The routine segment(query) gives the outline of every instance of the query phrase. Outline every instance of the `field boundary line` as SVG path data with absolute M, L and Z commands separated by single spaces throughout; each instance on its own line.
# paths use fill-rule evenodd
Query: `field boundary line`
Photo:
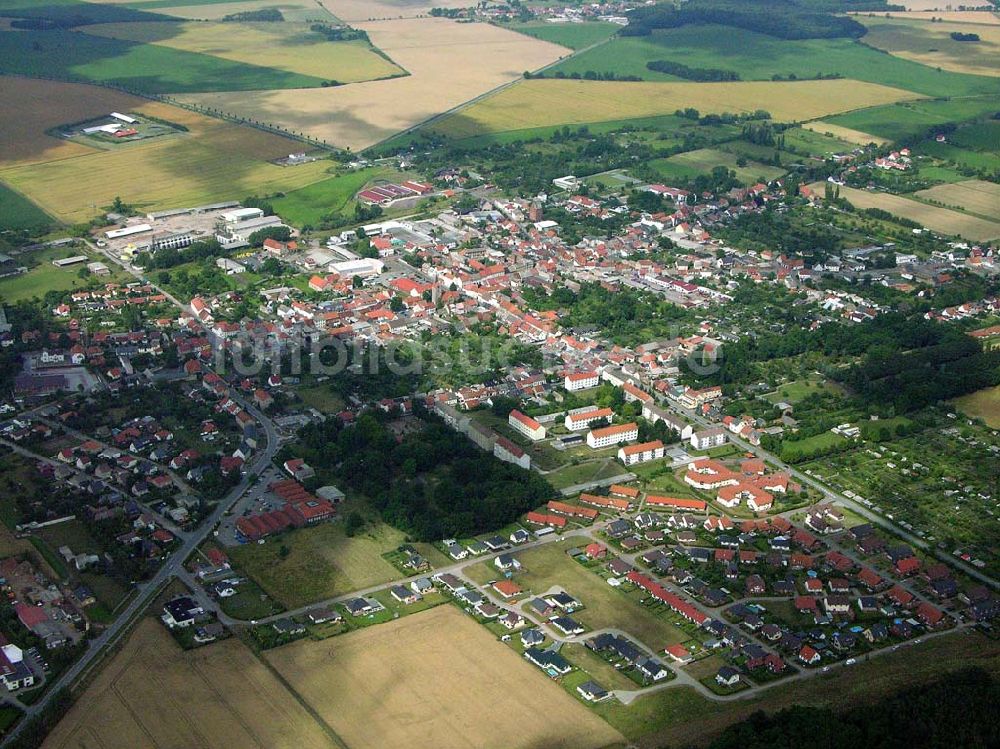
M 244 644 L 284 688 L 302 707 L 308 714 L 340 749 L 349 749 L 351 748 L 333 728 L 318 712 L 294 687 L 261 653 L 257 653 L 254 648 L 248 646 Z

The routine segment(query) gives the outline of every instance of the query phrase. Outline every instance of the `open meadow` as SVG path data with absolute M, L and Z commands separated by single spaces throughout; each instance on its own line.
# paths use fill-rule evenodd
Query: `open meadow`
M 544 21 L 530 21 L 523 23 L 515 23 L 505 24 L 504 28 L 531 36 L 575 50 L 587 47 L 607 39 L 622 27 L 617 24 L 607 22 L 555 23 Z
M 989 426 L 995 429 L 1000 429 L 1000 386 L 994 386 L 961 397 L 953 401 L 955 407 L 968 416 L 981 419 Z
M 914 97 L 908 92 L 879 85 L 847 80 L 780 82 L 766 81 L 710 83 L 676 82 L 605 82 L 574 80 L 527 80 L 519 83 L 430 125 L 429 131 L 455 138 L 469 137 L 486 133 L 551 125 L 576 124 L 671 114 L 678 109 L 695 106 L 701 113 L 746 112 L 766 108 L 775 120 L 785 122 L 809 120 L 831 114 Z
M 970 180 L 941 185 L 917 192 L 914 196 L 950 207 L 957 207 L 969 213 L 989 219 L 1000 220 L 1000 185 L 982 180 Z
M 214 23 L 161 21 L 157 22 L 120 23 L 92 25 L 86 28 L 86 34 L 156 45 L 248 64 L 265 64 L 270 67 L 327 81 L 334 80 L 344 84 L 405 74 L 402 70 L 374 51 L 368 43 L 360 40 L 336 42 L 329 41 L 321 34 L 311 31 L 307 24 L 277 23 Z M 267 49 L 266 55 L 261 55 L 261 49 Z
M 417 748 L 450 747 L 469 749 L 596 749 L 622 741 L 619 734 L 537 669 L 456 608 L 446 604 L 381 625 L 369 627 L 341 636 L 318 642 L 304 640 L 267 652 L 264 657 L 314 711 L 352 749 L 376 749 L 405 746 Z
M 650 161 L 649 166 L 657 170 L 665 180 L 686 180 L 711 172 L 714 167 L 723 166 L 736 173 L 736 178 L 745 183 L 752 184 L 759 180 L 768 181 L 775 179 L 785 174 L 786 170 L 781 168 L 750 161 L 741 166 L 736 155 L 717 149 L 700 149 L 686 152 L 662 159 Z
M 864 43 L 902 58 L 945 70 L 976 75 L 1000 76 L 1000 26 L 994 24 L 972 26 L 965 24 L 889 19 L 862 19 L 869 32 L 862 38 Z M 957 41 L 950 36 L 954 33 L 974 33 L 980 37 L 980 41 Z
M 0 166 L 0 178 L 54 216 L 66 222 L 86 221 L 117 196 L 143 209 L 181 207 L 297 188 L 324 179 L 329 163 L 321 160 L 288 168 L 269 162 L 301 149 L 301 144 L 288 138 L 201 115 L 163 103 L 128 99 L 122 101 L 124 111 L 134 111 L 179 125 L 188 130 L 175 136 L 108 151 L 98 151 L 67 143 L 45 134 L 27 133 L 16 152 L 22 161 L 35 162 L 52 152 L 62 156 L 58 160 L 14 166 Z M 27 106 L 17 111 L 5 107 L 0 115 L 0 130 L 23 116 L 50 127 L 66 121 L 79 121 L 87 116 L 82 109 L 42 103 L 43 113 L 33 114 Z M 37 81 L 32 84 L 40 93 L 57 97 L 67 84 Z M 89 105 L 85 111 L 92 116 L 97 113 Z M 48 146 L 48 140 L 60 147 Z
M 229 552 L 236 567 L 259 583 L 266 592 L 289 609 L 404 577 L 402 573 L 381 555 L 397 549 L 405 540 L 403 533 L 383 523 L 369 526 L 352 537 L 346 535 L 343 523 L 329 523 L 296 530 L 261 545 L 249 544 L 233 548 Z M 427 544 L 415 544 L 422 555 L 434 566 L 444 565 L 447 561 L 443 554 Z
M 524 70 L 535 70 L 566 54 L 565 48 L 483 23 L 458 23 L 437 17 L 356 24 L 368 33 L 373 43 L 410 74 L 406 77 L 359 83 L 347 86 L 293 91 L 283 90 L 185 95 L 182 99 L 235 114 L 276 123 L 340 147 L 363 149 L 520 77 Z
M 158 749 L 162 747 L 256 747 L 260 749 L 340 749 L 323 724 L 307 711 L 274 675 L 236 638 L 184 653 L 158 621 L 148 618 L 142 620 L 124 645 L 45 740 L 44 749 L 104 749 L 108 747 L 128 747 L 132 749 Z
M 1000 223 L 986 220 L 957 211 L 930 205 L 904 197 L 883 192 L 872 192 L 840 185 L 840 195 L 858 209 L 877 208 L 901 217 L 915 221 L 927 228 L 942 234 L 959 236 L 976 241 L 984 241 L 1000 237 Z M 811 187 L 821 193 L 825 183 L 814 183 Z
M 979 98 L 907 101 L 855 111 L 829 118 L 823 124 L 832 124 L 894 141 L 920 136 L 936 125 L 963 121 L 993 114 L 1000 106 L 1000 97 L 992 96 Z
M 574 613 L 575 618 L 590 629 L 609 627 L 619 628 L 630 633 L 655 651 L 660 651 L 668 645 L 689 640 L 689 635 L 671 623 L 665 615 L 650 610 L 640 605 L 638 594 L 629 594 L 613 588 L 593 570 L 587 569 L 566 554 L 567 544 L 547 544 L 517 554 L 525 570 L 515 576 L 516 583 L 537 595 L 544 593 L 554 586 L 560 586 L 583 603 L 583 608 Z

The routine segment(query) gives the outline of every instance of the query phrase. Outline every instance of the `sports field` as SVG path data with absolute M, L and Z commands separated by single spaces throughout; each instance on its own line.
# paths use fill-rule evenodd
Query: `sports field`
M 864 43 L 888 52 L 895 56 L 914 61 L 936 68 L 962 73 L 992 76 L 1000 76 L 1000 25 L 982 25 L 972 26 L 964 24 L 888 19 L 862 19 L 869 31 L 863 38 Z M 980 41 L 961 42 L 950 38 L 954 32 L 978 34 Z
M 148 22 L 144 23 L 122 23 L 91 25 L 86 28 L 87 34 L 150 44 L 255 65 L 261 65 L 326 81 L 335 80 L 343 84 L 403 74 L 402 70 L 378 54 L 365 41 L 331 42 L 320 34 L 310 31 L 307 24 L 276 23 Z
M 645 80 L 680 80 L 673 75 L 649 70 L 646 63 L 655 60 L 670 60 L 692 68 L 719 69 L 737 72 L 742 80 L 771 80 L 774 75 L 804 80 L 814 78 L 819 74 L 839 76 L 898 88 L 930 96 L 954 96 L 999 92 L 1000 86 L 997 81 L 982 77 L 937 70 L 914 61 L 886 55 L 871 47 L 851 39 L 782 40 L 766 35 L 728 27 L 691 25 L 676 29 L 659 30 L 648 36 L 618 38 L 562 62 L 551 71 L 583 75 L 589 70 L 597 73 L 612 72 L 621 75 L 637 76 Z M 969 55 L 977 45 L 967 45 Z
M 61 220 L 69 222 L 88 220 L 117 196 L 144 209 L 181 207 L 294 189 L 324 179 L 329 162 L 321 161 L 285 168 L 269 162 L 301 149 L 301 144 L 273 134 L 199 115 L 167 104 L 146 102 L 125 108 L 187 127 L 188 131 L 174 137 L 110 151 L 94 151 L 70 144 L 83 152 L 59 160 L 0 169 L 0 178 Z M 0 114 L 0 128 L 25 114 L 25 109 L 4 108 Z M 65 84 L 37 81 L 31 85 L 55 97 Z M 54 107 L 36 120 L 61 116 L 80 121 L 83 116 L 71 116 L 68 109 Z
M 871 192 L 841 185 L 840 194 L 858 209 L 877 208 L 887 211 L 895 215 L 915 221 L 927 228 L 942 234 L 957 235 L 976 241 L 984 241 L 1000 237 L 1000 223 L 986 220 L 956 211 L 926 204 L 908 198 L 881 192 Z M 815 183 L 811 187 L 821 193 L 825 183 Z
M 1000 221 L 1000 185 L 982 180 L 969 180 L 950 184 L 940 185 L 917 192 L 915 196 L 951 207 L 958 207 L 970 213 L 986 218 Z
M 742 166 L 737 163 L 738 157 L 734 154 L 716 149 L 699 149 L 652 161 L 648 164 L 660 173 L 665 180 L 677 179 L 686 180 L 708 173 L 717 166 L 724 166 L 737 174 L 735 177 L 746 184 L 752 184 L 761 179 L 768 181 L 782 176 L 787 171 L 779 167 L 770 166 L 751 161 Z
M 6 104 L 0 108 L 0 132 L 4 133 L 0 145 L 0 169 L 17 164 L 51 161 L 95 152 L 82 144 L 59 139 L 46 134 L 47 130 L 62 125 L 90 119 L 107 114 L 112 111 L 127 112 L 145 103 L 145 100 L 119 92 L 87 85 L 30 80 L 0 75 L 0 101 Z
M 607 82 L 564 80 L 530 80 L 521 82 L 429 126 L 431 131 L 456 138 L 468 137 L 485 133 L 561 124 L 578 124 L 667 114 L 688 107 L 696 107 L 701 113 L 747 112 L 766 108 L 775 120 L 785 122 L 809 120 L 835 113 L 913 97 L 909 92 L 877 85 L 848 80 L 781 82 L 737 82 L 715 83 L 667 82 Z
M 191 652 L 182 652 L 159 622 L 149 618 L 142 620 L 135 632 L 45 740 L 44 749 L 104 749 L 108 747 L 128 747 L 132 749 L 159 749 L 163 747 L 253 747 L 261 749 L 341 749 L 324 727 L 239 640 L 234 638 Z
M 559 46 L 487 24 L 455 22 L 437 17 L 355 24 L 368 32 L 373 44 L 411 74 L 406 77 L 303 91 L 286 90 L 186 95 L 183 99 L 255 119 L 278 123 L 341 147 L 360 150 L 520 77 L 524 70 L 534 70 L 557 59 L 567 51 Z
M 391 179 L 400 172 L 393 169 L 381 167 L 373 167 L 333 176 L 299 189 L 288 192 L 282 197 L 275 198 L 271 202 L 276 214 L 295 225 L 316 224 L 328 215 L 345 211 L 349 207 L 357 193 L 374 179 Z
M 302 640 L 266 653 L 265 657 L 319 717 L 352 749 L 380 749 L 384 747 L 452 747 L 466 749 L 597 749 L 622 741 L 621 735 L 469 617 L 451 605 L 444 605 L 381 625 L 366 628 L 320 642 Z
M 984 389 L 957 399 L 953 402 L 956 408 L 966 415 L 982 419 L 987 425 L 995 429 L 1000 428 L 1000 385 L 990 388 Z

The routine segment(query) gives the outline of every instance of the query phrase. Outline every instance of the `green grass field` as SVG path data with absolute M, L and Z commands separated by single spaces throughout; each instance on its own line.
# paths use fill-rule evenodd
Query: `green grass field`
M 649 162 L 649 166 L 657 170 L 665 180 L 681 180 L 690 179 L 708 173 L 717 166 L 723 166 L 735 172 L 737 179 L 746 184 L 752 184 L 761 179 L 767 181 L 778 178 L 785 173 L 784 169 L 749 161 L 743 166 L 737 165 L 738 157 L 734 154 L 716 149 L 700 149 L 679 154 L 663 159 L 657 159 Z
M 65 291 L 89 286 L 92 277 L 82 278 L 78 275 L 82 265 L 65 268 L 58 268 L 51 263 L 51 259 L 68 257 L 77 254 L 81 254 L 79 249 L 57 248 L 19 256 L 14 263 L 31 268 L 27 273 L 0 279 L 0 300 L 6 303 L 13 303 L 35 297 L 42 298 L 48 291 Z M 117 279 L 117 274 L 101 278 L 109 283 Z
M 504 28 L 557 44 L 574 50 L 582 49 L 607 39 L 622 27 L 614 23 L 598 22 L 570 23 L 551 23 L 543 21 L 532 21 L 525 23 L 503 24 Z
M 1000 385 L 975 392 L 957 399 L 954 402 L 955 407 L 968 416 L 981 419 L 989 426 L 996 429 L 1000 427 Z
M 649 36 L 618 38 L 563 62 L 546 74 L 558 72 L 584 74 L 587 70 L 636 76 L 653 81 L 679 80 L 674 76 L 648 70 L 645 64 L 653 60 L 670 60 L 695 68 L 713 68 L 735 71 L 745 80 L 770 80 L 775 74 L 787 77 L 792 74 L 801 79 L 811 78 L 820 73 L 831 74 L 903 89 L 930 96 L 955 96 L 1000 93 L 1000 80 L 937 70 L 922 64 L 888 55 L 855 41 L 846 39 L 782 40 L 748 31 L 710 26 L 686 26 L 682 28 L 658 31 Z M 767 109 L 767 102 L 761 102 L 761 108 Z
M 235 567 L 255 580 L 267 594 L 286 607 L 291 608 L 403 577 L 382 555 L 397 548 L 404 541 L 404 534 L 382 523 L 367 527 L 352 538 L 345 535 L 343 523 L 336 522 L 291 531 L 263 544 L 248 544 L 231 549 L 229 553 Z M 445 556 L 428 545 L 421 544 L 416 547 L 433 566 L 447 563 Z
M 54 219 L 25 197 L 0 182 L 0 229 L 25 230 L 40 232 L 56 223 Z
M 664 615 L 649 610 L 638 604 L 639 597 L 612 588 L 594 571 L 584 567 L 565 554 L 568 543 L 552 543 L 517 554 L 525 570 L 515 576 L 515 581 L 524 588 L 539 594 L 556 585 L 561 586 L 583 603 L 585 607 L 572 615 L 590 629 L 605 627 L 616 627 L 631 633 L 649 647 L 659 651 L 668 645 L 691 639 L 685 632 L 672 624 Z
M 830 123 L 895 141 L 923 134 L 935 125 L 970 120 L 996 112 L 1000 106 L 1000 97 L 993 96 L 970 99 L 933 100 L 906 102 L 873 107 L 827 118 Z
M 231 61 L 217 57 L 160 46 L 99 37 L 72 31 L 17 31 L 0 31 L 0 59 L 4 60 L 4 71 L 9 73 L 115 85 L 131 90 L 157 94 L 316 87 L 324 83 L 322 79 L 261 66 Z
M 351 205 L 355 195 L 370 181 L 380 178 L 392 178 L 396 171 L 382 167 L 372 167 L 331 177 L 314 183 L 305 187 L 287 192 L 283 197 L 276 198 L 271 201 L 276 214 L 296 225 L 315 224 L 330 214 L 342 212 Z
M 844 140 L 800 127 L 784 130 L 785 147 L 801 153 L 806 153 L 812 156 L 823 158 L 838 153 L 850 152 L 856 146 Z

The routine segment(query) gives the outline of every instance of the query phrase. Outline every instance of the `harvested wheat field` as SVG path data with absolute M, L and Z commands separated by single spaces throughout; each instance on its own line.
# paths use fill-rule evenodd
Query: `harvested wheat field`
M 902 0 L 897 3 L 892 3 L 895 5 L 900 5 L 908 11 L 941 11 L 953 8 L 953 3 L 948 0 Z
M 83 154 L 44 163 L 0 169 L 0 177 L 58 218 L 69 223 L 88 220 L 103 206 L 111 204 L 116 196 L 145 210 L 197 205 L 225 199 L 239 200 L 247 195 L 291 190 L 325 178 L 328 163 L 323 160 L 291 167 L 279 166 L 269 162 L 301 149 L 300 143 L 277 135 L 196 114 L 170 105 L 140 100 L 139 106 L 121 107 L 187 127 L 188 131 L 177 135 L 107 151 L 84 150 Z M 63 84 L 34 81 L 39 90 Z M 100 92 L 104 89 L 83 87 Z
M 1000 223 L 982 219 L 956 211 L 930 205 L 892 194 L 862 190 L 841 185 L 839 194 L 858 209 L 877 208 L 887 211 L 897 216 L 915 221 L 925 227 L 941 234 L 956 235 L 975 241 L 982 241 L 1000 238 Z M 810 186 L 815 191 L 822 195 L 825 183 L 817 182 Z
M 948 207 L 957 207 L 971 213 L 987 218 L 1000 220 L 1000 185 L 982 180 L 970 180 L 956 183 L 940 185 L 914 193 L 917 197 L 943 204 Z
M 869 143 L 874 143 L 878 145 L 884 145 L 890 142 L 890 140 L 849 128 L 833 124 L 820 120 L 811 122 L 803 123 L 802 128 L 810 130 L 822 134 L 828 134 L 845 141 L 859 145 L 866 145 Z
M 318 0 L 324 7 L 335 16 L 345 22 L 350 23 L 378 20 L 385 20 L 426 16 L 432 8 L 461 8 L 468 7 L 468 0 Z
M 988 76 L 1000 76 L 1000 25 L 980 25 L 973 28 L 965 24 L 887 19 L 863 19 L 868 31 L 862 39 L 864 43 L 905 59 L 955 72 Z M 957 41 L 951 37 L 952 33 L 974 33 L 981 37 L 979 41 Z
M 262 749 L 334 749 L 339 745 L 243 644 L 234 638 L 195 651 L 183 652 L 158 622 L 145 618 L 124 646 L 45 740 L 44 749 L 105 749 L 109 747 L 128 747 L 132 749 L 159 749 L 169 747 L 198 747 L 221 749 L 232 747 L 258 747 Z
M 48 161 L 91 153 L 95 150 L 81 144 L 67 141 L 45 134 L 49 129 L 107 114 L 111 111 L 128 111 L 147 102 L 146 100 L 103 88 L 85 85 L 0 76 L 0 133 L 4 134 L 0 142 L 0 168 L 13 165 Z
M 952 23 L 985 24 L 990 25 L 1000 24 L 1000 15 L 990 11 L 965 11 L 954 10 L 950 11 L 898 11 L 878 12 L 876 16 L 915 20 L 930 21 L 932 18 Z M 864 16 L 871 15 L 866 12 L 855 12 L 848 15 Z
M 619 734 L 537 669 L 456 608 L 446 605 L 319 642 L 302 641 L 268 652 L 265 657 L 311 707 L 352 749 L 376 749 L 405 746 L 414 749 L 535 749 L 597 749 L 623 740 Z
M 538 79 L 521 82 L 433 124 L 430 130 L 456 138 L 534 127 L 568 124 L 578 124 L 670 114 L 679 108 L 694 107 L 703 113 L 744 112 L 767 109 L 776 121 L 787 122 L 809 120 L 827 115 L 917 97 L 908 91 L 848 79 L 815 81 L 781 82 L 759 81 L 715 83 L 667 82 L 608 82 Z
M 365 41 L 331 42 L 318 33 L 310 31 L 307 24 L 283 23 L 218 23 L 161 21 L 157 22 L 129 22 L 89 25 L 86 34 L 147 43 L 254 65 L 260 65 L 303 75 L 346 83 L 369 80 L 403 74 L 402 70 L 377 53 Z M 265 56 L 260 55 L 262 48 L 268 50 Z
M 534 70 L 556 60 L 567 51 L 559 46 L 487 24 L 477 23 L 457 23 L 448 19 L 426 18 L 356 24 L 369 33 L 372 43 L 411 74 L 407 77 L 331 88 L 184 95 L 182 100 L 281 125 L 341 147 L 365 148 L 520 77 L 524 70 Z
M 154 0 L 155 4 L 144 7 L 135 0 L 102 0 L 102 3 L 129 5 L 141 10 L 185 19 L 202 20 L 220 20 L 226 16 L 241 12 L 265 9 L 277 9 L 281 11 L 286 21 L 295 22 L 320 21 L 328 23 L 334 20 L 332 15 L 314 0 L 233 0 L 226 2 L 199 0 L 176 0 L 176 4 L 164 6 L 160 0 Z

